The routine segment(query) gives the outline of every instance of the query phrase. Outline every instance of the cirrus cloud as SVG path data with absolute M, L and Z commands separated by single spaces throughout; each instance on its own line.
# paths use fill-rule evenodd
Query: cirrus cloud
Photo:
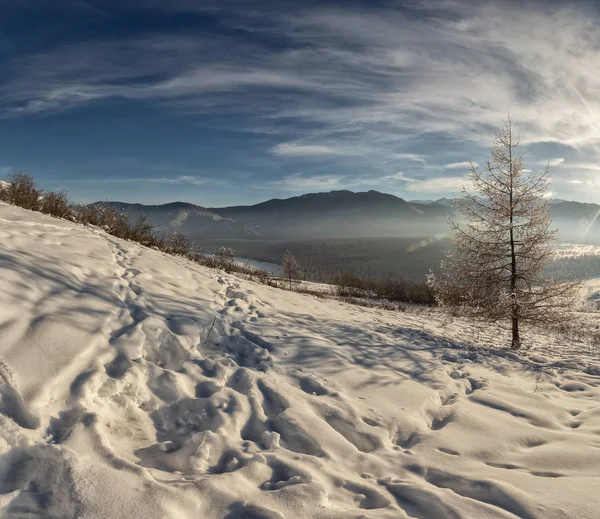
M 253 146 L 254 154 L 239 167 L 254 167 L 266 185 L 285 190 L 342 188 L 357 185 L 362 172 L 370 179 L 392 177 L 401 169 L 405 178 L 396 178 L 407 192 L 451 192 L 461 179 L 456 170 L 469 169 L 468 158 L 483 162 L 490 137 L 510 111 L 531 162 L 556 166 L 558 185 L 567 185 L 568 175 L 585 170 L 600 149 L 600 77 L 597 72 L 600 61 L 599 11 L 594 4 L 533 1 L 507 8 L 505 3 L 432 0 L 374 3 L 299 2 L 230 2 L 174 0 L 170 2 L 126 0 L 118 3 L 97 3 L 69 25 L 71 40 L 60 38 L 44 25 L 34 27 L 40 41 L 16 41 L 19 51 L 4 58 L 6 73 L 0 80 L 0 119 L 48 116 L 118 102 L 130 106 L 156 106 L 175 117 L 190 117 L 223 131 L 259 134 L 265 138 Z M 153 21 L 141 30 L 117 30 L 136 16 Z M 280 179 L 282 165 L 292 166 L 302 162 L 303 172 Z M 163 177 L 175 183 L 194 183 L 167 174 Z M 66 0 L 62 4 L 81 10 L 81 2 Z M 533 145 L 544 143 L 544 154 Z M 207 31 L 207 19 L 215 23 Z M 102 27 L 107 19 L 114 25 Z M 166 16 L 173 24 L 161 22 Z
M 282 156 L 298 156 L 302 157 L 309 156 L 336 155 L 341 155 L 345 153 L 344 150 L 330 146 L 312 145 L 305 145 L 293 143 L 281 143 L 276 145 L 270 150 L 272 154 Z

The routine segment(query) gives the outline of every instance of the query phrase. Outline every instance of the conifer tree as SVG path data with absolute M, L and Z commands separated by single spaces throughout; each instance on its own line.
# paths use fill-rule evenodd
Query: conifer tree
M 551 243 L 557 231 L 551 228 L 549 184 L 551 180 L 549 164 L 541 174 L 523 168 L 518 139 L 514 137 L 510 118 L 497 133 L 490 148 L 491 156 L 481 172 L 472 162 L 470 176 L 473 186 L 472 190 L 463 189 L 463 196 L 455 201 L 456 214 L 451 219 L 453 247 L 442 263 L 443 276 L 438 277 L 431 274 L 428 280 L 439 304 L 464 315 L 494 322 L 509 321 L 512 334 L 511 349 L 518 349 L 522 346 L 521 323 L 540 325 L 553 323 L 565 318 L 567 309 L 574 304 L 579 283 L 575 282 L 557 282 L 539 277 L 544 267 L 553 257 Z

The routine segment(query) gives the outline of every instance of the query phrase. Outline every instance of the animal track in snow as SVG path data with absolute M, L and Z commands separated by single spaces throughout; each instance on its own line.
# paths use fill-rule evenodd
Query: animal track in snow
M 384 486 L 387 490 L 395 499 L 397 503 L 409 517 L 420 519 L 460 519 L 460 516 L 435 493 L 423 488 L 414 485 L 409 482 L 404 480 L 388 477 L 379 479 L 378 483 Z
M 279 415 L 289 408 L 289 403 L 286 398 L 279 394 L 277 390 L 272 387 L 262 379 L 258 379 L 257 386 L 263 396 L 263 407 L 265 414 L 268 418 L 273 418 Z
M 371 418 L 367 417 L 364 417 L 362 418 L 363 422 L 372 427 L 380 427 L 381 425 L 379 422 Z
M 319 439 L 314 437 L 311 431 L 308 430 L 305 424 L 298 421 L 287 413 L 283 413 L 273 419 L 269 420 L 269 425 L 272 430 L 280 434 L 281 442 L 282 447 L 294 452 L 301 454 L 306 454 L 319 457 L 326 456 L 320 445 Z
M 510 463 L 485 462 L 486 465 L 495 468 L 507 470 L 515 470 L 527 473 L 537 477 L 552 478 L 557 478 L 566 477 L 566 475 L 560 473 L 549 471 L 532 471 L 518 465 Z
M 285 519 L 284 515 L 278 512 L 269 509 L 239 501 L 240 502 L 233 503 L 229 508 L 230 511 L 225 515 L 224 519 Z
M 458 393 L 454 393 L 449 396 L 443 399 L 442 404 L 444 406 L 452 405 L 456 403 L 457 402 L 459 397 Z
M 350 492 L 354 495 L 354 500 L 360 509 L 371 510 L 386 508 L 392 505 L 392 500 L 380 492 L 368 486 L 350 481 L 346 480 L 343 483 L 342 487 Z
M 298 379 L 300 387 L 304 392 L 310 395 L 323 396 L 328 394 L 328 390 L 316 379 L 310 376 L 300 377 Z
M 279 490 L 284 487 L 311 482 L 312 480 L 309 474 L 286 463 L 281 461 L 276 457 L 272 455 L 267 457 L 267 464 L 272 471 L 271 479 L 260 485 L 261 490 L 270 491 Z
M 195 386 L 195 396 L 198 398 L 208 398 L 222 389 L 223 388 L 211 380 L 200 382 Z
M 454 417 L 451 413 L 444 416 L 440 416 L 434 417 L 429 428 L 434 431 L 438 431 L 444 428 L 453 421 Z
M 39 418 L 31 413 L 28 409 L 24 401 L 16 387 L 10 369 L 0 360 L 0 412 L 11 419 L 21 427 L 29 429 L 35 429 L 39 427 L 40 423 Z
M 440 488 L 446 488 L 451 490 L 462 497 L 469 498 L 503 510 L 524 519 L 534 519 L 535 516 L 531 513 L 526 505 L 522 503 L 511 493 L 504 490 L 500 484 L 489 480 L 476 480 L 460 475 L 447 473 L 441 470 L 431 467 L 427 468 L 415 466 L 414 471 L 421 476 L 429 483 Z
M 221 455 L 218 461 L 214 466 L 210 467 L 207 472 L 213 474 L 221 474 L 233 472 L 244 468 L 249 462 L 251 458 L 243 455 L 238 449 L 227 449 Z
M 365 452 L 372 452 L 381 447 L 381 440 L 375 435 L 357 430 L 356 425 L 358 424 L 349 421 L 336 411 L 333 410 L 326 413 L 324 417 L 325 421 L 335 430 L 360 451 Z
M 421 433 L 417 430 L 404 430 L 399 427 L 397 427 L 391 439 L 392 443 L 396 445 L 397 447 L 405 450 L 409 450 L 417 445 L 421 442 Z
M 445 454 L 453 456 L 459 456 L 460 454 L 460 453 L 452 449 L 440 447 L 437 450 Z

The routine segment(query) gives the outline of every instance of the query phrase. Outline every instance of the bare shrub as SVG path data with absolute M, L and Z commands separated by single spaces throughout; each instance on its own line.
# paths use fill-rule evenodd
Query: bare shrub
M 275 287 L 279 286 L 276 280 L 275 281 L 268 271 L 261 269 L 256 269 L 251 275 L 252 279 L 262 284 Z
M 334 278 L 333 283 L 336 288 L 336 296 L 344 298 L 356 298 L 382 300 L 414 304 L 431 305 L 435 305 L 436 302 L 432 292 L 426 283 L 413 281 L 402 278 L 397 278 L 390 274 L 380 279 L 373 279 L 363 278 L 351 272 L 344 272 L 339 274 Z
M 3 191 L 6 203 L 7 202 L 23 208 L 36 211 L 40 210 L 40 193 L 36 186 L 35 180 L 31 175 L 21 172 L 10 176 L 8 180 L 9 185 L 4 187 Z
M 310 295 L 319 299 L 326 299 L 332 295 L 332 293 L 327 291 L 318 290 L 309 286 L 310 285 L 305 285 L 301 283 L 297 286 L 295 291 L 299 293 L 304 294 Z
M 298 263 L 294 255 L 288 250 L 283 254 L 281 265 L 282 271 L 282 276 L 289 281 L 289 286 L 290 292 L 292 289 L 292 283 L 293 279 L 298 277 L 300 272 L 300 268 Z
M 235 272 L 236 274 L 240 274 L 247 279 L 249 279 L 266 285 L 273 286 L 278 286 L 277 282 L 272 277 L 270 273 L 266 270 L 257 268 L 247 264 L 243 264 L 234 262 L 231 267 L 231 272 Z
M 332 282 L 336 288 L 336 294 L 340 297 L 367 297 L 370 295 L 367 288 L 367 280 L 356 275 L 352 272 L 346 271 L 335 276 Z
M 155 236 L 151 225 L 148 221 L 146 215 L 140 215 L 134 223 L 129 223 L 129 232 L 128 239 L 139 243 L 146 246 L 156 246 L 160 243 Z
M 72 205 L 69 201 L 67 191 L 63 190 L 59 191 L 55 191 L 45 192 L 41 200 L 41 212 L 55 217 L 70 220 L 74 219 L 74 213 Z
M 417 304 L 435 305 L 435 297 L 426 282 L 418 282 L 412 281 L 402 278 L 397 278 L 391 275 L 388 275 L 383 278 L 375 282 L 374 290 L 380 296 L 390 301 L 399 301 Z
M 210 268 L 219 269 L 219 261 L 217 257 L 212 255 L 208 255 L 197 252 L 193 252 L 187 257 L 191 260 L 203 266 Z
M 100 225 L 106 232 L 116 237 L 124 239 L 128 239 L 130 232 L 130 223 L 127 215 L 118 211 L 116 208 L 107 203 L 99 204 L 98 206 Z
M 158 248 L 169 254 L 188 256 L 192 253 L 193 246 L 193 242 L 186 234 L 181 231 L 176 231 L 172 234 L 167 236 L 163 235 L 159 241 Z
M 101 222 L 101 217 L 99 209 L 95 206 L 85 205 L 75 205 L 74 209 L 76 220 L 80 223 L 88 225 L 100 226 Z
M 220 247 L 217 252 L 217 256 L 218 260 L 219 268 L 221 268 L 227 272 L 233 271 L 235 266 L 235 253 L 232 248 L 224 247 Z

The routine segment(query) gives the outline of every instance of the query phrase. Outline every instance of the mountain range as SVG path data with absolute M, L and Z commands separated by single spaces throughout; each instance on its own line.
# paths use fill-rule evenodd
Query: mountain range
M 443 234 L 448 231 L 447 218 L 452 212 L 452 201 L 448 199 L 429 201 L 408 201 L 390 194 L 375 191 L 357 192 L 339 190 L 321 193 L 311 193 L 285 199 L 272 199 L 255 205 L 207 208 L 184 202 L 176 202 L 159 205 L 132 204 L 115 201 L 109 204 L 134 218 L 145 214 L 152 226 L 161 231 L 181 230 L 192 237 L 207 240 L 245 239 L 250 240 L 275 240 L 385 236 L 418 236 Z M 559 228 L 562 240 L 595 242 L 600 241 L 600 228 L 594 220 L 600 212 L 600 205 L 561 200 L 554 200 L 552 206 L 554 225 Z

